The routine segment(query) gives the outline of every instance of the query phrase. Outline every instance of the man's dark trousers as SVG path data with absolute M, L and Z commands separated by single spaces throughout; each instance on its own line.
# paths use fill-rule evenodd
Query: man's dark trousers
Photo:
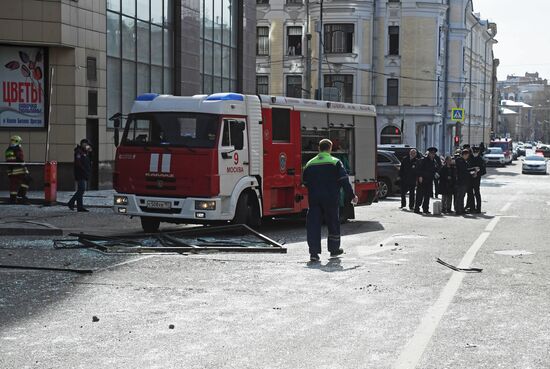
M 478 177 L 473 179 L 470 191 L 472 192 L 472 196 L 470 200 L 470 193 L 468 196 L 469 203 L 468 206 L 469 207 L 471 211 L 481 211 L 481 200 L 482 202 L 480 191 L 480 185 L 481 179 L 482 178 Z M 475 199 L 475 204 L 474 202 Z
M 310 255 L 317 255 L 321 253 L 321 228 L 324 219 L 328 229 L 328 249 L 331 253 L 339 251 L 340 245 L 340 230 L 339 207 L 339 198 L 330 200 L 329 199 L 321 200 L 309 199 L 309 209 L 307 215 L 307 240 L 309 247 L 309 251 Z
M 415 194 L 416 186 L 413 184 L 406 184 L 402 183 L 401 186 L 401 205 L 404 209 L 406 206 L 406 195 L 408 191 L 409 193 L 409 209 L 413 209 L 415 205 L 415 198 L 416 198 Z
M 78 180 L 76 181 L 77 185 L 77 190 L 74 195 L 73 195 L 69 201 L 69 206 L 74 206 L 75 201 L 77 205 L 77 209 L 82 209 L 83 207 L 83 196 L 86 190 L 86 186 L 87 182 L 86 180 Z
M 455 203 L 455 212 L 459 214 L 463 214 L 465 210 L 464 209 L 464 198 L 468 189 L 468 185 L 459 185 L 456 190 Z
M 415 210 L 420 210 L 421 205 L 423 212 L 428 212 L 429 210 L 430 199 L 432 192 L 433 181 L 423 181 L 420 185 L 420 182 L 417 187 L 416 199 L 416 203 Z

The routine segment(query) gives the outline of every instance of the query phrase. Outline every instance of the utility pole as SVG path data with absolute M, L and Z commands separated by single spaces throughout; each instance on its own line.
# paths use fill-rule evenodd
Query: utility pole
M 445 46 L 444 87 L 444 96 L 442 116 L 441 139 L 441 151 L 445 156 L 446 152 L 446 141 L 447 119 L 448 106 L 449 94 L 449 82 L 448 84 L 449 67 L 450 57 L 449 59 L 450 49 L 449 51 L 450 44 L 449 40 L 450 28 L 450 0 L 447 0 L 447 6 L 445 28 Z M 450 147 L 450 152 L 452 155 L 452 151 Z
M 482 132 L 482 142 L 485 142 L 485 128 L 486 110 L 487 98 L 486 94 L 487 88 L 487 44 L 492 41 L 493 41 L 495 36 L 491 34 L 491 36 L 485 43 L 484 69 L 484 74 L 483 95 L 483 117 L 482 121 L 483 127 Z
M 305 87 L 305 91 L 303 91 L 304 98 L 309 99 L 311 98 L 311 88 L 312 90 L 311 82 L 312 78 L 311 74 L 312 70 L 312 55 L 311 40 L 310 19 L 310 15 L 309 0 L 305 0 L 306 12 L 306 54 Z
M 323 100 L 323 80 L 322 69 L 324 49 L 323 48 L 323 6 L 324 0 L 320 0 L 320 15 L 318 25 L 319 40 L 318 45 L 318 77 L 317 100 Z
M 473 30 L 478 24 L 481 25 L 480 21 L 474 16 L 476 21 L 470 29 L 470 45 L 469 64 L 470 68 L 469 73 L 469 96 L 468 119 L 468 144 L 471 145 L 471 128 L 472 106 L 472 84 L 473 54 L 474 53 L 473 46 Z

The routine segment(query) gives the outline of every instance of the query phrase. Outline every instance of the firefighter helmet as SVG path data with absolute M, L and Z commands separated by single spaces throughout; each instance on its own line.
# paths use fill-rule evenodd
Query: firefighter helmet
M 10 139 L 10 144 L 13 145 L 20 145 L 22 141 L 22 139 L 21 137 L 17 135 L 12 135 Z

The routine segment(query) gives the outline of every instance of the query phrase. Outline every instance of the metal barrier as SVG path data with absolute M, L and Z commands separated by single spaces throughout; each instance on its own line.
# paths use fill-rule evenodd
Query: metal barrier
M 44 205 L 54 205 L 57 200 L 57 161 L 48 161 L 46 162 L 24 162 L 20 163 L 4 162 L 0 162 L 0 166 L 44 166 Z

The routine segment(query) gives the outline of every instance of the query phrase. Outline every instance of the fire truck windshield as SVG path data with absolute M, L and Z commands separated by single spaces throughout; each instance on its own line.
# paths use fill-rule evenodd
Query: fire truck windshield
M 219 116 L 211 114 L 196 113 L 164 112 L 153 112 L 149 113 L 138 113 L 129 115 L 122 140 L 122 145 L 131 146 L 168 146 L 194 148 L 214 148 L 216 145 L 216 140 L 220 122 Z

